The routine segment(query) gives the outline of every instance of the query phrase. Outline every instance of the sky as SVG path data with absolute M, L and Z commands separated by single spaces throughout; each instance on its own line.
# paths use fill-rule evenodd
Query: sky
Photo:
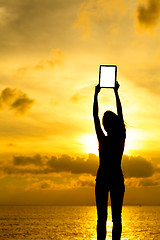
M 117 65 L 117 78 L 120 84 L 119 93 L 123 108 L 124 119 L 127 127 L 127 134 L 122 166 L 124 172 L 126 189 L 124 204 L 129 205 L 137 204 L 154 205 L 160 204 L 160 113 L 159 109 L 160 97 L 160 2 L 156 0 L 146 0 L 142 1 L 130 0 L 70 0 L 66 1 L 58 0 L 13 0 L 0 0 L 0 134 L 0 204 L 72 205 L 95 205 L 94 189 L 96 173 L 98 166 L 98 145 L 94 129 L 92 109 L 94 90 L 99 80 L 99 64 L 112 64 Z M 116 111 L 115 99 L 113 89 L 102 89 L 99 95 L 99 105 L 100 119 L 106 110 Z

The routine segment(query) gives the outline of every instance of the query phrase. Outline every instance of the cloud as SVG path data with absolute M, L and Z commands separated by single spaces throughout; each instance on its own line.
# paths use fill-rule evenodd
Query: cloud
M 64 56 L 60 50 L 58 49 L 52 49 L 50 53 L 50 58 L 47 59 L 47 58 L 42 59 L 34 65 L 33 66 L 29 66 L 21 67 L 16 70 L 14 74 L 14 77 L 19 77 L 17 76 L 22 75 L 29 71 L 35 71 L 47 69 L 51 70 L 57 65 L 62 65 L 64 62 L 65 57 Z
M 51 169 L 56 172 L 70 172 L 74 174 L 78 174 L 87 173 L 92 175 L 95 176 L 96 174 L 97 169 L 98 165 L 98 158 L 97 156 L 93 154 L 89 154 L 87 159 L 79 157 L 78 157 L 75 159 L 67 155 L 62 155 L 62 156 L 58 158 L 54 156 L 49 160 L 47 164 L 50 168 Z
M 34 190 L 65 190 L 69 189 L 88 188 L 93 188 L 95 185 L 95 181 L 93 177 L 85 175 L 82 175 L 75 178 L 69 177 L 71 178 L 66 178 L 68 179 L 62 177 L 60 182 L 57 183 L 55 179 L 55 178 L 48 179 L 48 177 L 43 179 L 39 178 L 35 179 L 31 179 L 27 185 L 28 186 L 24 189 L 27 191 Z
M 124 1 L 122 0 L 107 0 L 109 1 L 101 0 L 103 1 L 96 0 L 98 1 L 92 0 L 88 0 L 81 4 L 81 5 L 77 18 L 76 23 L 75 21 L 74 27 L 78 29 L 81 29 L 83 33 L 83 37 L 85 38 L 89 36 L 92 28 L 92 25 L 95 23 L 100 23 L 105 22 L 107 23 L 107 27 L 109 27 L 109 23 L 113 23 L 113 20 L 118 19 L 119 19 L 121 15 L 123 15 L 126 10 L 125 9 Z
M 17 94 L 17 90 L 16 89 L 4 88 L 6 89 L 2 90 L 0 97 L 0 104 L 1 108 L 4 104 L 10 104 L 11 102 L 11 101 L 15 100 Z
M 129 178 L 134 177 L 136 178 L 145 177 L 143 178 L 152 176 L 155 171 L 155 170 L 151 162 L 144 158 L 140 156 L 134 157 L 130 157 L 126 155 L 123 156 L 122 166 L 124 173 L 125 177 Z
M 138 15 L 138 19 L 139 23 L 147 28 L 152 27 L 156 25 L 159 19 L 160 13 L 160 1 L 154 0 L 148 0 L 148 2 L 147 6 L 145 5 L 141 5 L 139 6 L 137 11 Z
M 86 98 L 86 96 L 79 94 L 81 93 L 77 93 L 73 95 L 70 99 L 71 102 L 74 103 L 78 103 Z
M 78 174 L 87 173 L 92 175 L 95 176 L 98 168 L 98 158 L 97 156 L 93 154 L 89 154 L 87 159 L 82 158 L 78 157 L 74 159 L 67 155 L 63 155 L 59 158 L 53 157 L 47 162 L 48 166 L 56 172 L 70 172 L 74 174 Z M 147 177 L 152 176 L 155 171 L 155 170 L 151 162 L 150 162 L 146 159 L 140 156 L 136 157 L 124 155 L 122 162 L 122 167 L 126 178 L 136 177 L 134 178 Z
M 8 7 L 2 6 L 0 8 L 0 26 L 2 27 L 7 25 L 11 20 L 16 19 L 16 17 L 15 16 L 11 14 L 7 8 Z
M 35 165 L 41 166 L 42 164 L 42 159 L 41 155 L 38 154 L 32 157 L 22 156 L 14 156 L 13 160 L 13 164 L 17 166 L 23 166 L 32 164 Z
M 154 180 L 150 178 L 146 178 L 148 179 L 143 179 L 139 182 L 139 186 L 145 187 L 149 187 L 156 186 L 160 185 L 160 183 L 159 182 Z
M 12 165 L 8 165 L 8 166 L 1 167 L 0 170 L 6 175 L 22 175 L 20 176 L 27 175 L 36 175 L 45 174 L 49 172 L 45 172 L 45 169 L 41 169 L 36 167 L 35 168 L 31 167 L 33 168 L 29 167 L 26 168 L 22 167 L 16 167 Z
M 25 113 L 31 108 L 35 101 L 34 99 L 30 99 L 25 93 L 18 89 L 4 88 L 6 89 L 2 90 L 0 97 L 0 109 L 2 109 L 6 106 L 13 110 L 17 113 L 19 114 L 23 114 Z
M 157 170 L 155 171 L 160 173 L 160 165 L 158 165 L 156 169 Z
M 30 99 L 25 95 L 23 95 L 23 96 L 17 99 L 16 100 L 16 101 L 12 103 L 11 108 L 12 109 L 16 110 L 17 113 L 21 113 L 22 114 L 26 112 L 27 110 L 31 108 L 34 102 L 34 100 Z
M 91 187 L 91 188 L 95 186 L 95 179 L 85 176 L 83 176 L 79 178 L 77 182 L 77 186 L 80 188 L 83 187 L 81 188 L 86 187 L 88 188 L 89 187 Z
M 0 44 L 1 56 L 4 51 L 9 57 L 9 53 L 10 54 L 17 57 L 19 53 L 26 57 L 29 52 L 34 55 L 41 52 L 47 51 L 54 46 L 58 46 L 62 45 L 64 48 L 64 39 L 65 41 L 65 46 L 68 41 L 70 42 L 71 34 L 68 33 L 68 29 L 71 25 L 73 20 L 75 9 L 79 5 L 79 1 L 67 0 L 69 1 L 59 1 L 47 0 L 48 1 L 41 0 L 37 1 L 23 0 L 25 1 L 17 0 L 14 1 L 0 1 L 0 8 L 2 9 L 0 12 L 0 26 L 5 26 L 0 28 Z
M 93 154 L 89 154 L 87 158 L 79 157 L 74 158 L 69 156 L 70 155 L 63 155 L 59 157 L 53 156 L 49 157 L 45 156 L 43 157 L 38 154 L 36 155 L 31 157 L 25 156 L 14 156 L 11 163 L 5 164 L 1 166 L 0 171 L 8 175 L 26 175 L 30 174 L 35 175 L 41 175 L 55 173 L 61 173 L 66 172 L 74 174 L 86 174 L 84 173 L 91 175 L 95 177 L 98 166 L 98 158 L 97 156 Z
M 98 167 L 98 158 L 95 154 L 90 154 L 86 157 L 72 157 L 66 154 L 58 157 L 56 156 L 42 156 L 38 154 L 34 156 L 14 156 L 11 163 L 2 165 L 0 171 L 5 174 L 10 175 L 24 175 L 28 174 L 37 175 L 45 175 L 55 173 L 70 173 L 75 175 L 79 175 L 86 174 L 91 176 L 95 178 Z M 135 157 L 131 156 L 124 155 L 122 162 L 122 168 L 126 179 L 127 178 L 145 178 L 152 177 L 156 172 L 158 173 L 157 168 L 153 166 L 152 162 L 151 162 L 144 158 L 140 156 Z M 86 183 L 87 184 L 88 179 L 83 179 L 83 183 L 81 182 L 82 185 Z
M 56 189 L 55 184 L 50 180 L 44 179 L 46 180 L 43 180 L 39 181 L 41 180 L 31 183 L 33 184 L 29 185 L 25 188 L 26 191 L 35 190 L 51 190 Z

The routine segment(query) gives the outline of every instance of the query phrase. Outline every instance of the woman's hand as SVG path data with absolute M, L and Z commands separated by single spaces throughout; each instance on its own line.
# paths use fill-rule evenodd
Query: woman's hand
M 116 91 L 117 92 L 120 86 L 117 80 L 115 83 L 115 86 L 114 91 Z
M 95 88 L 95 93 L 97 96 L 100 91 L 100 85 L 98 84 Z

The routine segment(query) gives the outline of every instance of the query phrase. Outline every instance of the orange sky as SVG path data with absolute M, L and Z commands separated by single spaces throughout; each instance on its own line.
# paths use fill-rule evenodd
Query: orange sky
M 1 134 L 0 143 L 0 167 L 1 175 L 0 182 L 1 204 L 95 204 L 94 195 L 95 174 L 98 166 L 97 145 L 92 116 L 92 108 L 94 88 L 98 81 L 99 64 L 114 64 L 118 66 L 118 80 L 120 84 L 119 92 L 123 107 L 124 118 L 127 125 L 127 132 L 126 145 L 122 165 L 124 170 L 126 186 L 125 204 L 160 204 L 160 125 L 159 98 L 160 86 L 160 3 L 155 0 L 140 1 L 114 0 L 88 0 L 84 1 L 74 0 L 64 1 L 60 0 L 32 1 L 26 0 L 22 1 L 17 0 L 13 2 L 0 0 L 0 49 L 1 53 L 0 62 L 0 130 Z M 116 111 L 113 89 L 102 89 L 99 97 L 101 117 L 105 109 Z

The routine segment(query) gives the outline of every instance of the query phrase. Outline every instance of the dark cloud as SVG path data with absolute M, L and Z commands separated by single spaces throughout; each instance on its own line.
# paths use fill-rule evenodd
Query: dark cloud
M 140 186 L 144 187 L 142 186 L 147 187 L 157 186 L 160 184 L 156 181 L 153 181 L 155 180 L 148 178 L 150 179 L 146 178 L 148 179 L 143 179 L 139 182 L 139 186 Z
M 94 176 L 96 175 L 96 172 L 98 168 L 98 158 L 97 156 L 93 154 L 89 154 L 88 158 L 86 159 L 85 159 L 78 157 L 74 159 L 67 155 L 63 155 L 63 156 L 59 158 L 53 157 L 48 161 L 48 166 L 54 170 L 56 172 L 60 172 L 64 171 L 73 173 L 75 174 L 88 173 Z M 144 158 L 140 156 L 136 157 L 130 157 L 126 155 L 124 155 L 122 162 L 122 166 L 124 173 L 127 178 L 133 177 L 138 178 L 143 177 L 147 177 L 152 176 L 155 170 L 151 162 L 148 161 Z
M 38 176 L 34 179 L 29 180 L 29 183 L 25 189 L 26 190 L 64 190 L 68 189 L 89 188 L 93 188 L 95 184 L 95 182 L 94 177 L 89 176 L 85 175 L 83 175 L 75 178 L 71 177 L 72 178 L 68 177 L 66 182 L 66 178 L 61 177 L 61 181 L 57 182 L 53 177 L 48 179 L 48 178 L 43 177 L 43 180 L 40 176 L 40 179 Z
M 140 156 L 134 157 L 130 157 L 126 155 L 123 156 L 122 166 L 124 173 L 125 176 L 129 178 L 132 177 L 138 178 L 143 177 L 149 177 L 153 175 L 154 171 L 155 171 L 153 166 L 151 162 Z
M 150 27 L 155 26 L 159 18 L 160 14 L 160 2 L 157 0 L 148 0 L 148 4 L 147 6 L 145 5 L 141 5 L 139 6 L 137 12 L 138 10 L 138 19 L 139 23 L 145 26 L 146 27 Z
M 77 174 L 88 173 L 94 176 L 96 175 L 96 173 L 98 166 L 98 158 L 97 156 L 93 154 L 89 154 L 87 159 L 79 157 L 78 157 L 75 159 L 67 155 L 62 155 L 62 157 L 58 158 L 54 156 L 48 161 L 48 166 L 56 172 L 70 172 L 74 174 Z
M 15 112 L 19 114 L 23 114 L 31 108 L 34 103 L 35 100 L 34 99 L 30 99 L 25 93 L 18 89 L 5 88 L 1 93 L 0 96 L 0 107 L 1 109 L 6 106 L 7 106 L 11 109 L 15 111 Z
M 32 164 L 35 165 L 41 166 L 42 164 L 42 159 L 41 155 L 38 154 L 32 157 L 19 156 L 15 156 L 13 159 L 13 164 L 19 166 L 23 166 Z
M 86 180 L 78 180 L 77 185 L 77 186 L 82 187 L 94 187 L 95 186 L 95 182 L 92 180 L 88 180 L 90 179 Z
M 1 167 L 0 170 L 3 171 L 4 174 L 11 175 L 31 175 L 29 174 L 34 175 L 38 175 L 47 173 L 49 172 L 45 172 L 45 169 L 35 168 L 31 168 L 27 167 L 27 168 L 22 167 L 20 168 L 21 167 L 16 167 L 12 165 L 8 165 L 10 166 Z
M 15 99 L 15 97 L 17 94 L 16 93 L 16 89 L 4 88 L 6 89 L 2 90 L 0 98 L 0 102 L 1 106 L 5 103 L 9 103 L 13 100 L 11 99 Z
M 24 113 L 29 109 L 31 108 L 34 103 L 34 100 L 32 99 L 30 99 L 25 95 L 15 100 L 11 105 L 11 109 L 17 110 L 16 111 L 16 112 L 24 114 L 22 113 Z
M 53 191 L 54 187 L 53 182 L 50 180 L 42 180 L 41 182 L 40 178 L 37 182 L 33 182 L 32 185 L 27 187 L 26 190 L 50 190 L 52 189 Z
M 50 186 L 49 182 L 42 182 L 40 187 L 42 188 L 40 189 L 50 189 L 51 185 Z
M 36 175 L 56 173 L 69 172 L 73 174 L 89 174 L 95 177 L 98 167 L 98 161 L 99 161 L 97 156 L 93 154 L 89 154 L 87 158 L 79 157 L 74 158 L 68 155 L 63 155 L 59 157 L 55 156 L 50 157 L 46 156 L 36 155 L 32 157 L 24 156 L 14 156 L 12 163 L 4 166 L 2 164 L 0 170 L 6 174 L 11 175 L 17 174 L 20 175 L 31 174 Z M 124 155 L 122 162 L 122 167 L 124 174 L 126 178 L 143 178 L 152 177 L 153 174 L 156 173 L 157 169 L 153 167 L 152 163 L 146 159 L 140 156 L 136 157 Z M 82 185 L 85 183 L 81 183 Z
M 4 172 L 5 174 L 12 175 L 20 175 L 31 174 L 35 175 L 42 174 L 48 174 L 52 173 L 69 172 L 75 174 L 82 174 L 87 173 L 95 177 L 98 166 L 98 158 L 97 156 L 93 154 L 89 154 L 87 158 L 77 157 L 78 158 L 73 158 L 68 155 L 63 155 L 60 157 L 53 156 L 49 158 L 50 157 L 43 157 L 39 155 L 36 155 L 32 157 L 22 156 L 17 156 L 13 157 L 13 159 L 12 164 L 4 165 L 6 166 L 1 166 L 0 171 Z
M 160 173 L 160 166 L 158 166 L 155 171 Z

